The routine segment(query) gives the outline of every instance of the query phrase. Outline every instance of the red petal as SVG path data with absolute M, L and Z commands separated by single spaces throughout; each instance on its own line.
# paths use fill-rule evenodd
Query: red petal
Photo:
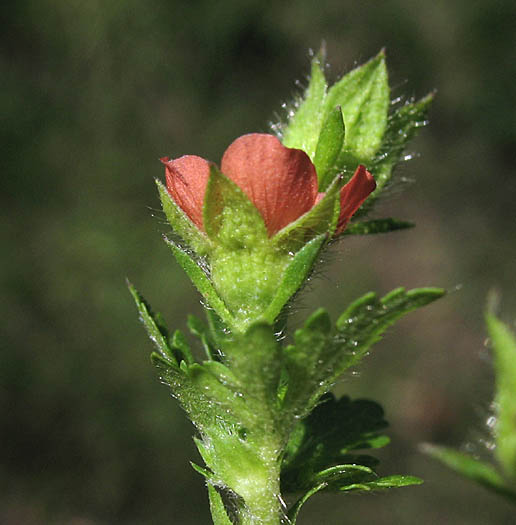
M 206 188 L 210 172 L 210 163 L 206 160 L 200 157 L 192 155 L 186 155 L 170 161 L 167 157 L 160 159 L 166 168 L 166 180 L 168 192 L 174 200 L 198 228 L 203 230 L 203 205 Z
M 363 165 L 359 165 L 353 176 L 342 189 L 340 196 L 340 204 L 341 208 L 337 227 L 336 231 L 336 235 L 342 232 L 345 228 L 349 220 L 362 204 L 369 195 L 376 187 L 376 183 L 372 175 L 366 169 Z
M 270 236 L 298 218 L 314 205 L 317 194 L 317 177 L 315 169 L 307 154 L 301 150 L 286 148 L 275 136 L 266 134 L 249 134 L 238 138 L 226 150 L 221 163 L 221 171 L 241 188 L 261 213 Z

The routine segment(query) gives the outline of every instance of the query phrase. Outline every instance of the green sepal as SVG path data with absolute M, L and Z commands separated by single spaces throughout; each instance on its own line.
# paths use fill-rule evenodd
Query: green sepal
M 314 157 L 324 115 L 323 110 L 323 106 L 326 95 L 327 85 L 323 69 L 324 65 L 324 53 L 321 52 L 312 59 L 310 80 L 302 101 L 292 117 L 283 133 L 282 143 L 287 147 L 300 149 L 306 152 L 312 161 Z
M 285 270 L 282 281 L 272 301 L 267 308 L 263 317 L 268 323 L 273 324 L 285 305 L 299 289 L 308 277 L 320 251 L 327 238 L 327 234 L 321 234 L 314 238 L 296 253 Z
M 150 307 L 143 297 L 129 281 L 127 281 L 128 288 L 135 302 L 139 312 L 140 318 L 143 323 L 150 338 L 161 356 L 177 367 L 177 361 L 176 356 L 173 350 L 169 345 L 168 340 L 168 332 L 162 323 L 161 324 L 157 315 L 153 313 Z
M 386 129 L 389 105 L 389 93 L 388 78 L 383 49 L 378 55 L 366 63 L 348 73 L 329 89 L 325 102 L 325 115 L 333 110 L 336 106 L 341 105 L 346 131 L 343 151 L 339 161 L 339 168 L 345 167 L 352 175 L 359 163 L 368 164 L 380 147 Z
M 280 249 L 295 253 L 316 236 L 327 234 L 328 238 L 332 237 L 336 228 L 339 216 L 340 208 L 340 203 L 339 194 L 342 184 L 342 177 L 336 176 L 332 182 L 325 195 L 317 204 L 299 218 L 282 229 L 272 238 L 272 242 Z
M 463 476 L 473 480 L 492 491 L 501 495 L 516 503 L 516 490 L 507 483 L 493 465 L 477 459 L 455 449 L 429 444 L 425 444 L 420 447 L 422 451 L 440 461 L 445 465 Z
M 168 221 L 175 233 L 181 237 L 197 254 L 203 255 L 209 252 L 210 248 L 210 242 L 207 236 L 200 230 L 197 227 L 171 197 L 166 188 L 157 178 L 156 183 L 159 192 L 162 208 Z
M 391 218 L 387 218 L 383 219 L 376 219 L 367 221 L 353 222 L 347 226 L 347 228 L 343 231 L 342 235 L 365 235 L 382 233 L 386 233 L 399 230 L 408 229 L 414 227 L 414 223 Z
M 336 162 L 343 147 L 345 135 L 345 127 L 341 107 L 337 106 L 330 111 L 324 122 L 319 136 L 313 162 L 315 167 L 318 178 L 318 187 L 320 192 L 326 191 L 326 189 L 334 178 L 336 173 Z
M 203 212 L 203 220 L 208 237 L 215 243 L 220 245 L 229 250 L 233 250 L 254 248 L 268 239 L 267 231 L 262 217 L 259 211 L 240 188 L 232 181 L 220 172 L 216 166 L 210 165 L 210 177 L 206 189 Z
M 170 247 L 178 263 L 182 267 L 203 297 L 206 299 L 209 304 L 217 313 L 222 320 L 230 327 L 234 324 L 234 319 L 215 289 L 203 269 L 192 259 L 188 253 L 173 242 L 167 239 L 164 239 Z
M 385 189 L 392 181 L 394 167 L 400 160 L 407 144 L 425 123 L 430 105 L 435 94 L 431 93 L 417 101 L 406 104 L 394 111 L 389 117 L 387 126 L 380 149 L 372 162 L 368 167 L 373 174 L 376 182 L 376 189 L 365 202 L 358 214 L 364 215 L 371 207 Z
M 488 312 L 485 316 L 492 349 L 494 356 L 494 363 L 496 382 L 496 388 L 495 403 L 497 420 L 495 429 L 496 443 L 495 454 L 506 475 L 514 481 L 516 477 L 516 335 L 492 313 Z

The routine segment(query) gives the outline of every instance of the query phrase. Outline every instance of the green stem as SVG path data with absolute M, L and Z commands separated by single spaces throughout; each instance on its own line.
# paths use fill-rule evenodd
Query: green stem
M 280 496 L 280 463 L 277 458 L 277 453 L 267 447 L 267 449 L 261 448 L 259 463 L 255 454 L 248 463 L 238 453 L 227 459 L 224 467 L 227 477 L 223 483 L 236 495 L 228 497 L 228 512 L 238 518 L 236 522 L 240 525 L 281 525 L 284 514 Z M 210 506 L 214 525 L 232 525 L 224 506 L 223 499 L 214 487 L 209 486 Z

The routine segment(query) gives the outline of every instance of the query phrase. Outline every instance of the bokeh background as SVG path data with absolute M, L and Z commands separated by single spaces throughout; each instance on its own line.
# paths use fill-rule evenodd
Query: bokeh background
M 321 273 L 298 305 L 292 326 L 322 303 L 336 316 L 350 301 L 371 289 L 384 293 L 397 286 L 441 285 L 452 292 L 444 299 L 408 317 L 391 330 L 356 374 L 345 376 L 336 391 L 382 401 L 391 425 L 392 444 L 381 452 L 381 473 L 410 473 L 427 479 L 425 485 L 376 496 L 319 495 L 307 504 L 299 524 L 514 524 L 514 508 L 418 453 L 417 445 L 424 440 L 481 451 L 489 435 L 483 430 L 492 394 L 492 375 L 482 318 L 486 294 L 492 286 L 502 291 L 501 316 L 511 323 L 516 317 L 515 259 L 516 255 L 516 3 L 512 0 L 423 0 L 262 2 L 257 0 L 193 1 L 20 0 L 3 3 L 0 59 L 2 138 L 2 205 L 0 404 L 0 522 L 4 524 L 210 524 L 204 481 L 188 465 L 190 459 L 199 460 L 191 439 L 192 427 L 159 381 L 147 358 L 151 349 L 124 283 L 128 276 L 173 327 L 184 327 L 187 312 L 201 314 L 199 298 L 160 238 L 168 229 L 160 212 L 153 178 L 163 174 L 158 157 L 196 153 L 217 162 L 232 139 L 247 132 L 266 130 L 280 108 L 305 86 L 309 65 L 308 52 L 326 41 L 332 79 L 386 47 L 393 98 L 438 92 L 428 125 L 410 148 L 421 155 L 399 167 L 400 175 L 415 182 L 393 190 L 376 214 L 416 221 L 417 229 L 375 237 L 347 239 L 331 251 Z

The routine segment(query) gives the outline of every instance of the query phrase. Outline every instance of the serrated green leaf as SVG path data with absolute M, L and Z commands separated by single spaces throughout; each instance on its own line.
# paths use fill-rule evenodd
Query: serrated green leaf
M 366 354 L 368 350 L 396 320 L 413 310 L 429 303 L 444 295 L 444 290 L 435 288 L 425 288 L 406 291 L 401 288 L 393 291 L 380 300 L 374 293 L 367 294 L 352 304 L 340 317 L 336 324 L 337 329 L 336 333 L 330 333 L 315 329 L 310 324 L 310 319 L 301 330 L 296 331 L 293 344 L 286 348 L 285 353 L 287 371 L 289 376 L 289 385 L 283 404 L 299 416 L 307 413 L 315 404 L 321 395 L 328 391 L 345 370 L 357 364 Z
M 318 236 L 327 234 L 328 238 L 332 237 L 337 225 L 340 209 L 340 203 L 339 194 L 341 186 L 341 177 L 337 176 L 332 182 L 323 198 L 307 212 L 278 232 L 272 239 L 274 243 L 279 249 L 294 253 L 298 251 L 311 240 Z
M 225 249 L 234 250 L 254 248 L 268 239 L 267 231 L 262 217 L 259 211 L 240 188 L 232 181 L 220 172 L 213 164 L 210 169 L 210 176 L 206 190 L 203 213 L 205 228 L 208 236 L 214 243 L 222 245 Z
M 387 233 L 393 231 L 411 228 L 415 226 L 413 223 L 396 219 L 388 218 L 384 219 L 380 219 L 358 222 L 353 222 L 347 226 L 342 235 L 363 235 L 383 233 Z
M 516 502 L 516 491 L 508 486 L 506 482 L 493 465 L 479 460 L 457 450 L 450 448 L 428 444 L 424 444 L 421 448 L 423 452 L 437 459 L 450 468 L 460 474 L 509 499 Z
M 337 106 L 330 111 L 324 122 L 319 136 L 313 162 L 315 166 L 319 182 L 318 186 L 320 192 L 325 191 L 337 173 L 336 166 L 336 162 L 343 147 L 345 135 L 345 130 L 341 107 Z
M 129 281 L 127 281 L 128 288 L 135 302 L 139 312 L 141 321 L 142 321 L 150 338 L 156 347 L 161 356 L 177 367 L 177 362 L 176 357 L 173 351 L 169 346 L 167 339 L 168 335 L 165 328 L 162 326 L 160 327 L 150 307 L 143 297 Z
M 171 197 L 166 188 L 157 178 L 156 183 L 158 189 L 162 207 L 168 221 L 176 234 L 177 234 L 201 256 L 209 252 L 210 244 L 208 237 L 195 225 L 175 202 Z
M 287 147 L 300 149 L 306 152 L 313 161 L 323 119 L 323 105 L 326 95 L 327 85 L 323 70 L 323 65 L 324 58 L 318 55 L 312 59 L 310 81 L 303 100 L 291 118 L 283 134 L 282 142 Z
M 506 475 L 516 481 L 516 337 L 505 324 L 489 311 L 486 315 L 486 321 L 494 357 L 496 384 L 495 406 L 497 419 L 496 426 L 496 444 L 495 453 L 498 460 L 502 466 Z
M 337 320 L 338 340 L 342 347 L 350 350 L 337 367 L 341 372 L 359 362 L 371 346 L 380 339 L 382 334 L 397 320 L 404 315 L 418 308 L 426 305 L 443 296 L 446 291 L 438 288 L 423 288 L 410 290 L 406 292 L 404 288 L 399 288 L 392 291 L 380 300 L 377 299 L 376 294 L 372 293 L 367 294 L 352 304 Z
M 340 161 L 352 174 L 359 163 L 368 164 L 380 147 L 386 129 L 389 104 L 389 90 L 387 72 L 384 53 L 382 50 L 378 55 L 366 63 L 348 73 L 330 88 L 325 101 L 325 116 L 337 106 L 341 106 L 346 130 L 344 146 Z M 346 160 L 350 155 L 353 159 L 352 163 Z
M 370 456 L 352 454 L 357 450 L 379 448 L 389 443 L 389 438 L 380 432 L 387 426 L 382 409 L 377 403 L 366 400 L 357 400 L 351 401 L 345 396 L 337 401 L 332 394 L 327 394 L 309 416 L 299 421 L 291 435 L 287 445 L 282 465 L 282 488 L 288 492 L 306 490 L 321 480 L 322 473 L 338 464 L 357 464 L 365 472 L 370 472 L 379 462 Z
M 225 304 L 216 291 L 211 282 L 201 267 L 182 249 L 170 240 L 166 239 L 167 244 L 169 245 L 177 261 L 187 274 L 201 294 L 224 322 L 231 327 L 234 323 L 234 319 Z
M 320 365 L 325 359 L 325 353 L 333 351 L 331 331 L 332 327 L 331 320 L 326 310 L 320 308 L 310 316 L 305 323 L 305 327 L 296 331 L 294 337 L 294 344 L 286 347 L 285 352 L 285 364 L 289 379 L 288 385 L 283 404 L 285 410 L 294 412 L 297 417 L 301 417 L 313 407 L 309 403 L 313 395 L 314 389 L 314 381 L 316 384 L 321 374 Z
M 400 160 L 407 144 L 415 135 L 418 130 L 425 122 L 430 105 L 433 99 L 433 94 L 430 94 L 425 97 L 415 102 L 406 104 L 398 109 L 389 117 L 387 128 L 384 135 L 381 146 L 374 160 L 368 167 L 374 176 L 376 183 L 376 189 L 365 202 L 359 213 L 361 216 L 369 211 L 384 189 L 391 183 L 393 174 L 393 169 Z
M 285 270 L 282 281 L 272 301 L 267 308 L 264 314 L 264 319 L 268 322 L 272 324 L 280 313 L 285 305 L 299 289 L 306 280 L 327 237 L 323 234 L 314 238 L 298 251 Z

